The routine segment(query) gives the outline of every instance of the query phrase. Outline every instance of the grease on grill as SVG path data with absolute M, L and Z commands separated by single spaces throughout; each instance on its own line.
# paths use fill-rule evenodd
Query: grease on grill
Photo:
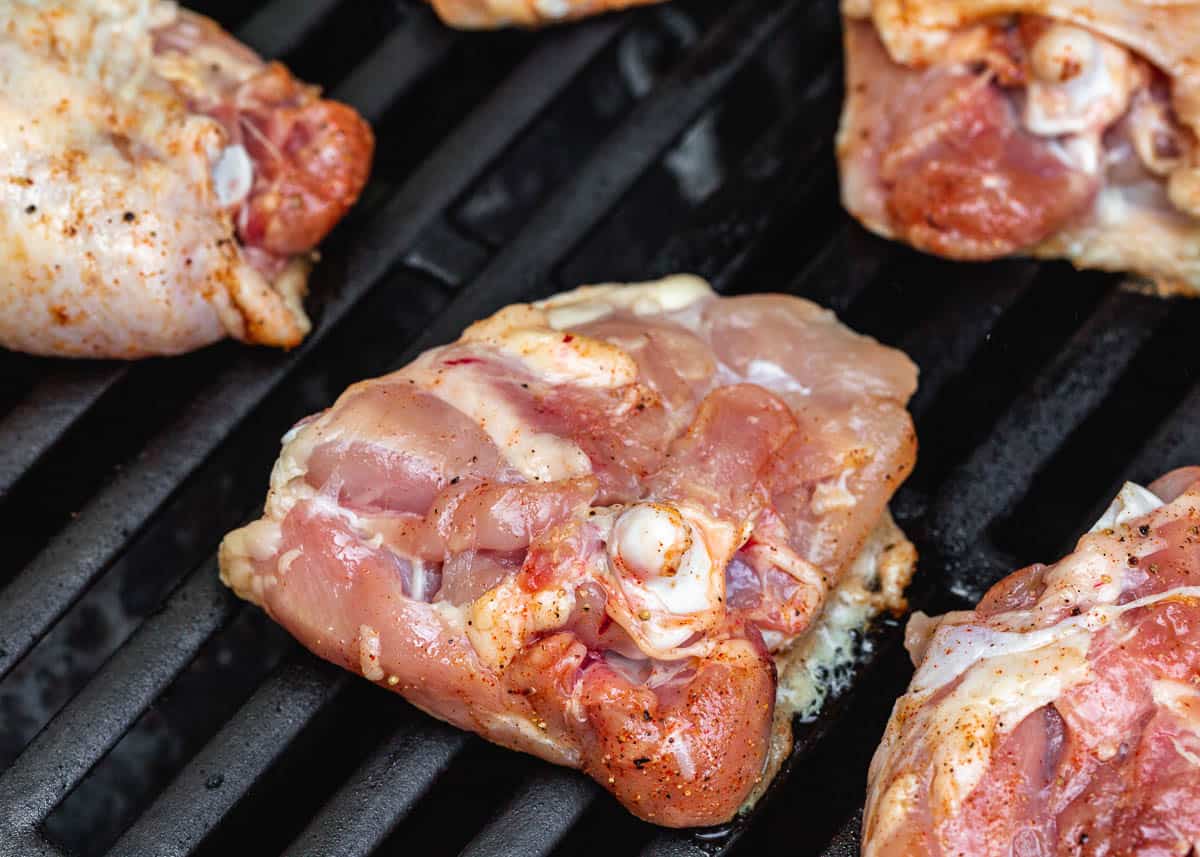
M 743 806 L 742 812 L 748 811 L 766 791 L 792 749 L 793 722 L 811 722 L 820 716 L 828 700 L 847 691 L 854 679 L 854 668 L 872 653 L 872 644 L 865 634 L 873 621 L 886 611 L 897 615 L 907 609 L 903 594 L 915 569 L 916 550 L 887 512 L 831 594 L 813 627 L 795 645 L 775 658 L 779 676 L 771 747 L 764 775 Z

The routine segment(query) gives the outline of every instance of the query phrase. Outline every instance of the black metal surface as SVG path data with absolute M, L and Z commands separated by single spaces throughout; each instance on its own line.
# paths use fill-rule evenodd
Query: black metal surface
M 855 327 L 907 350 L 922 367 L 922 386 L 912 406 L 923 448 L 917 470 L 892 505 L 923 557 L 911 600 L 927 611 L 962 606 L 1011 567 L 1060 554 L 1124 478 L 1146 479 L 1200 457 L 1200 387 L 1189 367 L 1200 309 L 1120 291 L 1116 278 L 1024 261 L 968 266 L 932 260 L 865 234 L 839 210 L 831 144 L 841 97 L 836 3 L 687 0 L 544 33 L 457 34 L 440 27 L 424 4 L 399 0 L 278 0 L 258 6 L 215 0 L 199 4 L 260 49 L 354 104 L 375 122 L 380 146 L 375 175 L 359 206 L 327 244 L 313 282 L 314 333 L 290 355 L 224 344 L 184 358 L 131 365 L 66 363 L 0 353 L 0 506 L 8 548 L 0 579 L 0 855 L 381 854 L 463 855 L 847 855 L 856 853 L 865 771 L 892 702 L 910 675 L 895 623 L 882 623 L 870 636 L 852 688 L 797 731 L 797 753 L 753 815 L 719 831 L 664 832 L 633 819 L 589 780 L 498 749 L 433 721 L 393 696 L 315 661 L 217 583 L 213 551 L 223 532 L 256 513 L 279 436 L 297 418 L 327 405 L 349 381 L 383 372 L 502 305 L 584 282 L 695 270 L 729 293 L 782 290 L 824 302 Z

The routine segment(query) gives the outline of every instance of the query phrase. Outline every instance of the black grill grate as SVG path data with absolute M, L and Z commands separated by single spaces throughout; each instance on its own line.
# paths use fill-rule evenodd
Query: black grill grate
M 836 3 L 684 1 L 545 33 L 458 34 L 440 27 L 424 5 L 404 0 L 274 0 L 259 7 L 216 0 L 199 4 L 268 56 L 278 56 L 370 117 L 379 132 L 378 168 L 360 205 L 327 244 L 312 287 L 316 329 L 303 346 L 287 356 L 228 344 L 165 362 L 81 364 L 0 354 L 0 510 L 7 539 L 0 594 L 0 855 L 387 854 L 506 855 L 855 854 L 866 764 L 908 671 L 894 622 L 874 631 L 853 689 L 799 730 L 792 765 L 754 815 L 724 831 L 663 832 L 630 818 L 587 779 L 490 746 L 419 714 L 398 699 L 316 661 L 218 584 L 213 551 L 222 533 L 255 513 L 280 434 L 296 419 L 327 404 L 348 382 L 388 370 L 502 305 L 584 282 L 696 270 L 727 292 L 785 290 L 829 304 L 850 324 L 907 350 L 924 370 L 913 408 L 923 446 L 917 472 L 896 498 L 895 513 L 924 555 L 912 600 L 926 610 L 959 607 L 1013 566 L 1058 554 L 1122 478 L 1144 479 L 1200 457 L 1200 398 L 1191 338 L 1200 314 L 1195 303 L 1162 303 L 1120 290 L 1114 278 L 1021 261 L 966 267 L 923 257 L 866 235 L 839 210 L 831 146 L 841 95 Z

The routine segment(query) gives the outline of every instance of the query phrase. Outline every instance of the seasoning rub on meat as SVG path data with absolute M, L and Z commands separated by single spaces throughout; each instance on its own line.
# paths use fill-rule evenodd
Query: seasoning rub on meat
M 898 701 L 872 764 L 864 829 L 863 857 L 1059 855 L 1190 855 L 1200 849 L 1200 467 L 1189 467 L 1169 473 L 1146 488 L 1127 483 L 1100 521 L 1080 539 L 1074 552 L 1053 565 L 1032 564 L 997 583 L 975 609 L 931 619 L 919 613 L 909 623 L 907 643 L 918 669 L 906 695 Z
M 317 88 L 299 83 L 280 63 L 266 63 L 210 20 L 158 0 L 0 0 L 0 346 L 49 356 L 132 358 L 187 351 L 229 336 L 248 342 L 287 347 L 298 344 L 310 327 L 302 306 L 312 250 L 355 201 L 367 178 L 374 140 L 367 123 L 347 106 L 320 98 Z
M 788 711 L 806 705 L 806 660 L 829 657 L 807 640 L 826 618 L 838 634 L 881 609 L 900 609 L 915 553 L 888 516 L 887 501 L 914 464 L 915 438 L 905 404 L 915 387 L 916 369 L 904 355 L 845 329 L 827 310 L 780 294 L 719 299 L 699 278 L 678 275 L 652 284 L 586 287 L 536 304 L 510 306 L 391 375 L 354 385 L 327 411 L 302 421 L 285 436 L 262 518 L 227 536 L 221 548 L 221 576 L 239 595 L 260 605 L 315 653 L 400 694 L 437 717 L 513 748 L 586 771 L 637 815 L 666 826 L 705 825 L 726 821 L 776 768 L 790 736 Z

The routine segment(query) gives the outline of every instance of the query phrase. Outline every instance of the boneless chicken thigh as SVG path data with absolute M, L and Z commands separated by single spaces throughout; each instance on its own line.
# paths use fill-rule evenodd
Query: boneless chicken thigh
M 183 352 L 229 336 L 255 343 L 293 347 L 310 328 L 301 304 L 313 248 L 354 202 L 367 177 L 373 146 L 371 130 L 352 109 L 320 98 L 316 89 L 297 82 L 281 64 L 264 62 L 209 20 L 161 0 L 0 1 L 0 346 L 46 355 L 129 358 Z
M 866 857 L 969 854 L 978 857 L 1021 855 L 1191 855 L 1200 849 L 1200 467 L 1173 471 L 1145 489 L 1128 483 L 1103 517 L 1068 556 L 1052 566 L 1037 564 L 1014 573 L 990 589 L 976 609 L 932 619 L 917 613 L 908 627 L 908 644 L 918 668 L 907 694 L 899 700 L 871 766 L 863 852 Z
M 730 818 L 770 765 L 777 683 L 774 659 L 809 630 L 850 565 L 871 564 L 873 595 L 894 605 L 912 567 L 912 549 L 887 516 L 887 500 L 912 467 L 916 443 L 905 403 L 915 387 L 916 369 L 902 354 L 845 329 L 830 313 L 795 297 L 765 295 L 720 299 L 697 277 L 678 276 L 647 285 L 586 287 L 533 305 L 512 305 L 392 375 L 354 385 L 328 411 L 302 421 L 285 437 L 262 518 L 227 536 L 221 548 L 221 576 L 240 596 L 259 604 L 314 652 L 399 693 L 429 713 L 502 744 L 586 771 L 641 817 L 671 826 L 714 824 Z
M 843 204 L 869 229 L 936 254 L 959 259 L 990 259 L 1015 254 L 1068 259 L 1080 267 L 1135 272 L 1163 293 L 1200 294 L 1200 64 L 1200 4 L 1189 2 L 1030 0 L 844 0 L 847 95 L 838 138 Z

